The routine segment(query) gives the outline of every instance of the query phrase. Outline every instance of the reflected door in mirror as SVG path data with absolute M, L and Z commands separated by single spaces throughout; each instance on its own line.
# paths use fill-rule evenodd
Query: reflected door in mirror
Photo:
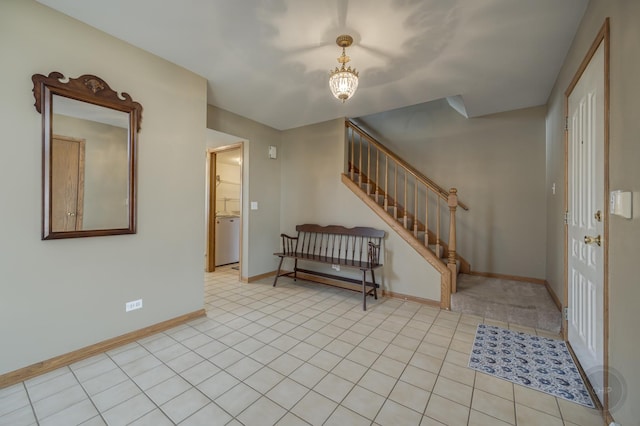
M 51 225 L 54 232 L 60 232 L 81 230 L 83 221 L 84 175 L 85 140 L 76 138 L 54 135 L 52 139 L 52 219 Z

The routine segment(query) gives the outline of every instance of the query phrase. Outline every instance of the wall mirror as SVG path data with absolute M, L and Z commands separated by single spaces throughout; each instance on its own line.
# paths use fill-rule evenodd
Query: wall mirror
M 136 233 L 136 157 L 137 135 L 140 128 L 142 106 L 125 93 L 119 95 L 102 79 L 93 75 L 85 75 L 66 81 L 62 73 L 52 72 L 47 76 L 36 74 L 32 76 L 36 110 L 42 114 L 43 156 L 42 239 L 51 239 L 128 234 Z

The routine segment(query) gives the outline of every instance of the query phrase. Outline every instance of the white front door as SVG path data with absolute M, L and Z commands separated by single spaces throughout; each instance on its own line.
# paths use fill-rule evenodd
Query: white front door
M 568 339 L 600 400 L 603 401 L 603 326 L 604 300 L 603 237 L 605 212 L 604 197 L 604 47 L 602 42 L 568 98 L 569 113 L 568 120 L 568 291 Z

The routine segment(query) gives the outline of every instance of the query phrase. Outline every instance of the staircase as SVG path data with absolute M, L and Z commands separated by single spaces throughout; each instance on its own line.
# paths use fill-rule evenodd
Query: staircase
M 457 191 L 454 187 L 446 191 L 414 168 L 352 122 L 346 119 L 346 140 L 348 151 L 346 171 L 342 176 L 342 181 L 441 274 L 441 308 L 450 310 L 450 294 L 456 292 L 457 273 L 470 271 L 470 264 L 456 253 L 456 212 L 458 207 L 468 211 L 467 206 L 458 200 Z

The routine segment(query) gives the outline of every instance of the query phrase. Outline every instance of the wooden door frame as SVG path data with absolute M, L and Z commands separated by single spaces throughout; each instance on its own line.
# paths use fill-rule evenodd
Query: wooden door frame
M 217 208 L 216 185 L 216 158 L 217 154 L 225 151 L 240 149 L 240 155 L 243 160 L 240 166 L 240 231 L 239 258 L 239 265 L 238 272 L 241 277 L 242 265 L 243 233 L 244 209 L 243 195 L 244 179 L 244 142 L 239 142 L 234 144 L 213 148 L 207 149 L 207 154 L 208 174 L 207 178 L 208 186 L 208 210 L 207 214 L 206 255 L 207 261 L 205 267 L 206 272 L 215 272 L 215 221 Z
M 208 272 L 215 272 L 215 227 L 216 197 L 216 188 L 215 184 L 216 168 L 216 150 L 207 150 L 207 156 L 208 174 L 207 178 L 208 186 L 208 192 L 207 196 L 208 200 L 207 213 L 207 221 L 206 260 L 205 271 Z
M 608 267 L 609 229 L 609 212 L 608 205 L 609 183 L 609 144 L 610 122 L 610 27 L 609 18 L 607 17 L 594 40 L 565 92 L 564 113 L 565 123 L 568 123 L 569 109 L 569 98 L 597 50 L 602 43 L 604 50 L 604 152 L 603 158 L 604 166 L 603 180 L 604 178 L 603 223 L 603 293 L 603 386 L 606 390 L 608 386 L 608 372 L 609 302 Z M 564 144 L 564 213 L 568 212 L 569 168 L 569 153 L 568 124 L 565 125 Z M 564 233 L 564 307 L 569 305 L 568 292 L 568 256 L 569 247 L 568 240 L 568 224 L 565 220 Z M 571 349 L 568 339 L 568 320 L 563 318 L 562 326 L 563 338 Z M 609 409 L 608 394 L 605 390 L 603 394 L 603 408 L 606 418 Z

